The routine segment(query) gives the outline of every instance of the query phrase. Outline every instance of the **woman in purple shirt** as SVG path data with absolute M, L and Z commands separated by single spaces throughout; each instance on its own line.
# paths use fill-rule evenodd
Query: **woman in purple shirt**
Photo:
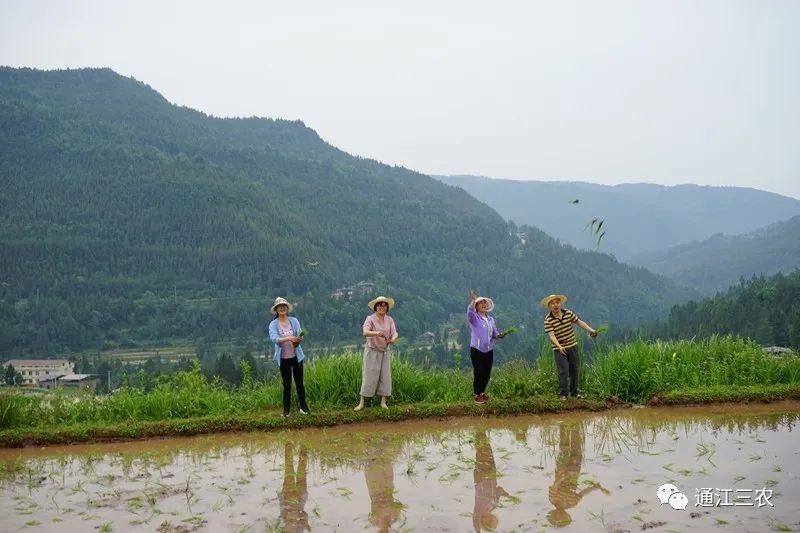
M 474 402 L 480 404 L 484 404 L 490 400 L 485 393 L 490 377 L 493 364 L 493 351 L 495 340 L 503 338 L 503 334 L 498 332 L 494 318 L 488 314 L 494 307 L 493 301 L 486 297 L 479 297 L 473 289 L 470 293 L 471 301 L 467 309 L 467 316 L 471 330 L 470 355 L 473 368 L 473 382 Z

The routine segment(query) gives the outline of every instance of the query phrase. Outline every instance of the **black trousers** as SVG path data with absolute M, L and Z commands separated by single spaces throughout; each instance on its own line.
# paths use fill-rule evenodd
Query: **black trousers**
M 566 354 L 556 351 L 553 352 L 558 376 L 559 388 L 559 396 L 577 396 L 578 391 L 579 369 L 579 363 L 577 347 L 573 347 L 565 350 Z M 568 386 L 568 378 L 569 380 L 569 389 Z
M 493 363 L 493 350 L 486 352 L 482 352 L 471 346 L 470 355 L 473 368 L 473 391 L 475 395 L 485 393 L 491 374 Z
M 305 396 L 305 389 L 303 379 L 303 363 L 298 361 L 296 355 L 295 357 L 280 360 L 280 372 L 283 384 L 283 410 L 286 415 L 290 412 L 291 398 L 291 384 L 293 375 L 297 392 L 299 407 L 305 411 L 308 411 Z

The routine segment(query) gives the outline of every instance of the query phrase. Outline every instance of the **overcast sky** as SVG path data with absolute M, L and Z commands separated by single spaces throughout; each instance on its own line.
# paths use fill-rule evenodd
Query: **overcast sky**
M 302 120 L 333 145 L 351 153 L 433 174 L 472 174 L 520 179 L 569 179 L 611 184 L 635 181 L 750 186 L 800 198 L 800 0 L 563 2 L 375 1 L 191 1 L 72 1 L 0 0 L 0 65 L 52 68 L 105 66 L 149 84 L 172 102 L 219 116 L 261 116 Z

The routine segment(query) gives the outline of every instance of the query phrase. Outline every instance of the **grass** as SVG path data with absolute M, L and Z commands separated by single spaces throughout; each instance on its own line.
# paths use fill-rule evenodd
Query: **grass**
M 766 385 L 800 385 L 800 357 L 774 358 L 763 353 L 762 348 L 755 342 L 731 336 L 713 336 L 705 341 L 648 341 L 640 340 L 610 347 L 596 357 L 585 375 L 585 389 L 601 397 L 616 397 L 626 402 L 643 403 L 658 395 L 674 391 L 706 389 L 713 389 L 720 392 L 727 388 Z M 738 401 L 734 399 L 718 401 Z
M 513 414 L 555 412 L 567 410 L 599 410 L 605 407 L 603 403 L 589 400 L 578 400 L 565 405 L 555 397 L 541 397 L 522 400 L 492 400 L 491 406 L 478 406 L 470 401 L 453 404 L 429 404 L 421 403 L 400 406 L 387 410 L 376 408 L 355 412 L 351 409 L 318 411 L 308 416 L 279 417 L 277 412 L 269 413 L 245 413 L 230 415 L 218 415 L 184 419 L 106 423 L 82 423 L 52 427 L 17 428 L 0 431 L 0 446 L 6 447 L 138 439 L 162 436 L 186 436 L 213 433 L 251 431 L 268 431 L 293 428 L 312 427 L 325 427 L 343 424 L 374 421 L 388 422 L 415 419 L 478 415 L 509 415 Z
M 388 420 L 487 413 L 502 414 L 556 411 L 565 408 L 602 409 L 609 400 L 613 403 L 676 404 L 800 399 L 800 357 L 773 358 L 764 354 L 756 343 L 733 337 L 713 337 L 705 341 L 646 342 L 638 341 L 597 350 L 591 364 L 582 371 L 582 388 L 587 400 L 569 401 L 565 407 L 556 397 L 557 381 L 552 355 L 546 354 L 534 362 L 515 360 L 494 369 L 488 392 L 493 399 L 488 406 L 477 406 L 471 403 L 471 370 L 425 369 L 398 357 L 392 364 L 393 394 L 388 411 L 368 409 L 354 414 L 351 407 L 357 404 L 361 378 L 361 357 L 357 354 L 334 355 L 305 366 L 305 382 L 312 416 L 280 418 L 282 386 L 278 377 L 260 383 L 248 378 L 238 389 L 206 380 L 197 365 L 193 370 L 162 377 L 162 381 L 148 393 L 129 387 L 114 395 L 76 397 L 58 392 L 45 397 L 0 393 L 0 446 L 119 439 L 306 426 L 322 426 L 366 420 Z

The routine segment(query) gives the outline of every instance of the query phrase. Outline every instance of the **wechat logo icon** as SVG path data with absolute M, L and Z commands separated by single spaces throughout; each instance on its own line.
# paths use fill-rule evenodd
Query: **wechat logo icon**
M 688 504 L 688 499 L 686 495 L 681 492 L 674 484 L 662 484 L 657 491 L 657 496 L 661 504 L 669 504 L 674 510 L 685 510 Z

